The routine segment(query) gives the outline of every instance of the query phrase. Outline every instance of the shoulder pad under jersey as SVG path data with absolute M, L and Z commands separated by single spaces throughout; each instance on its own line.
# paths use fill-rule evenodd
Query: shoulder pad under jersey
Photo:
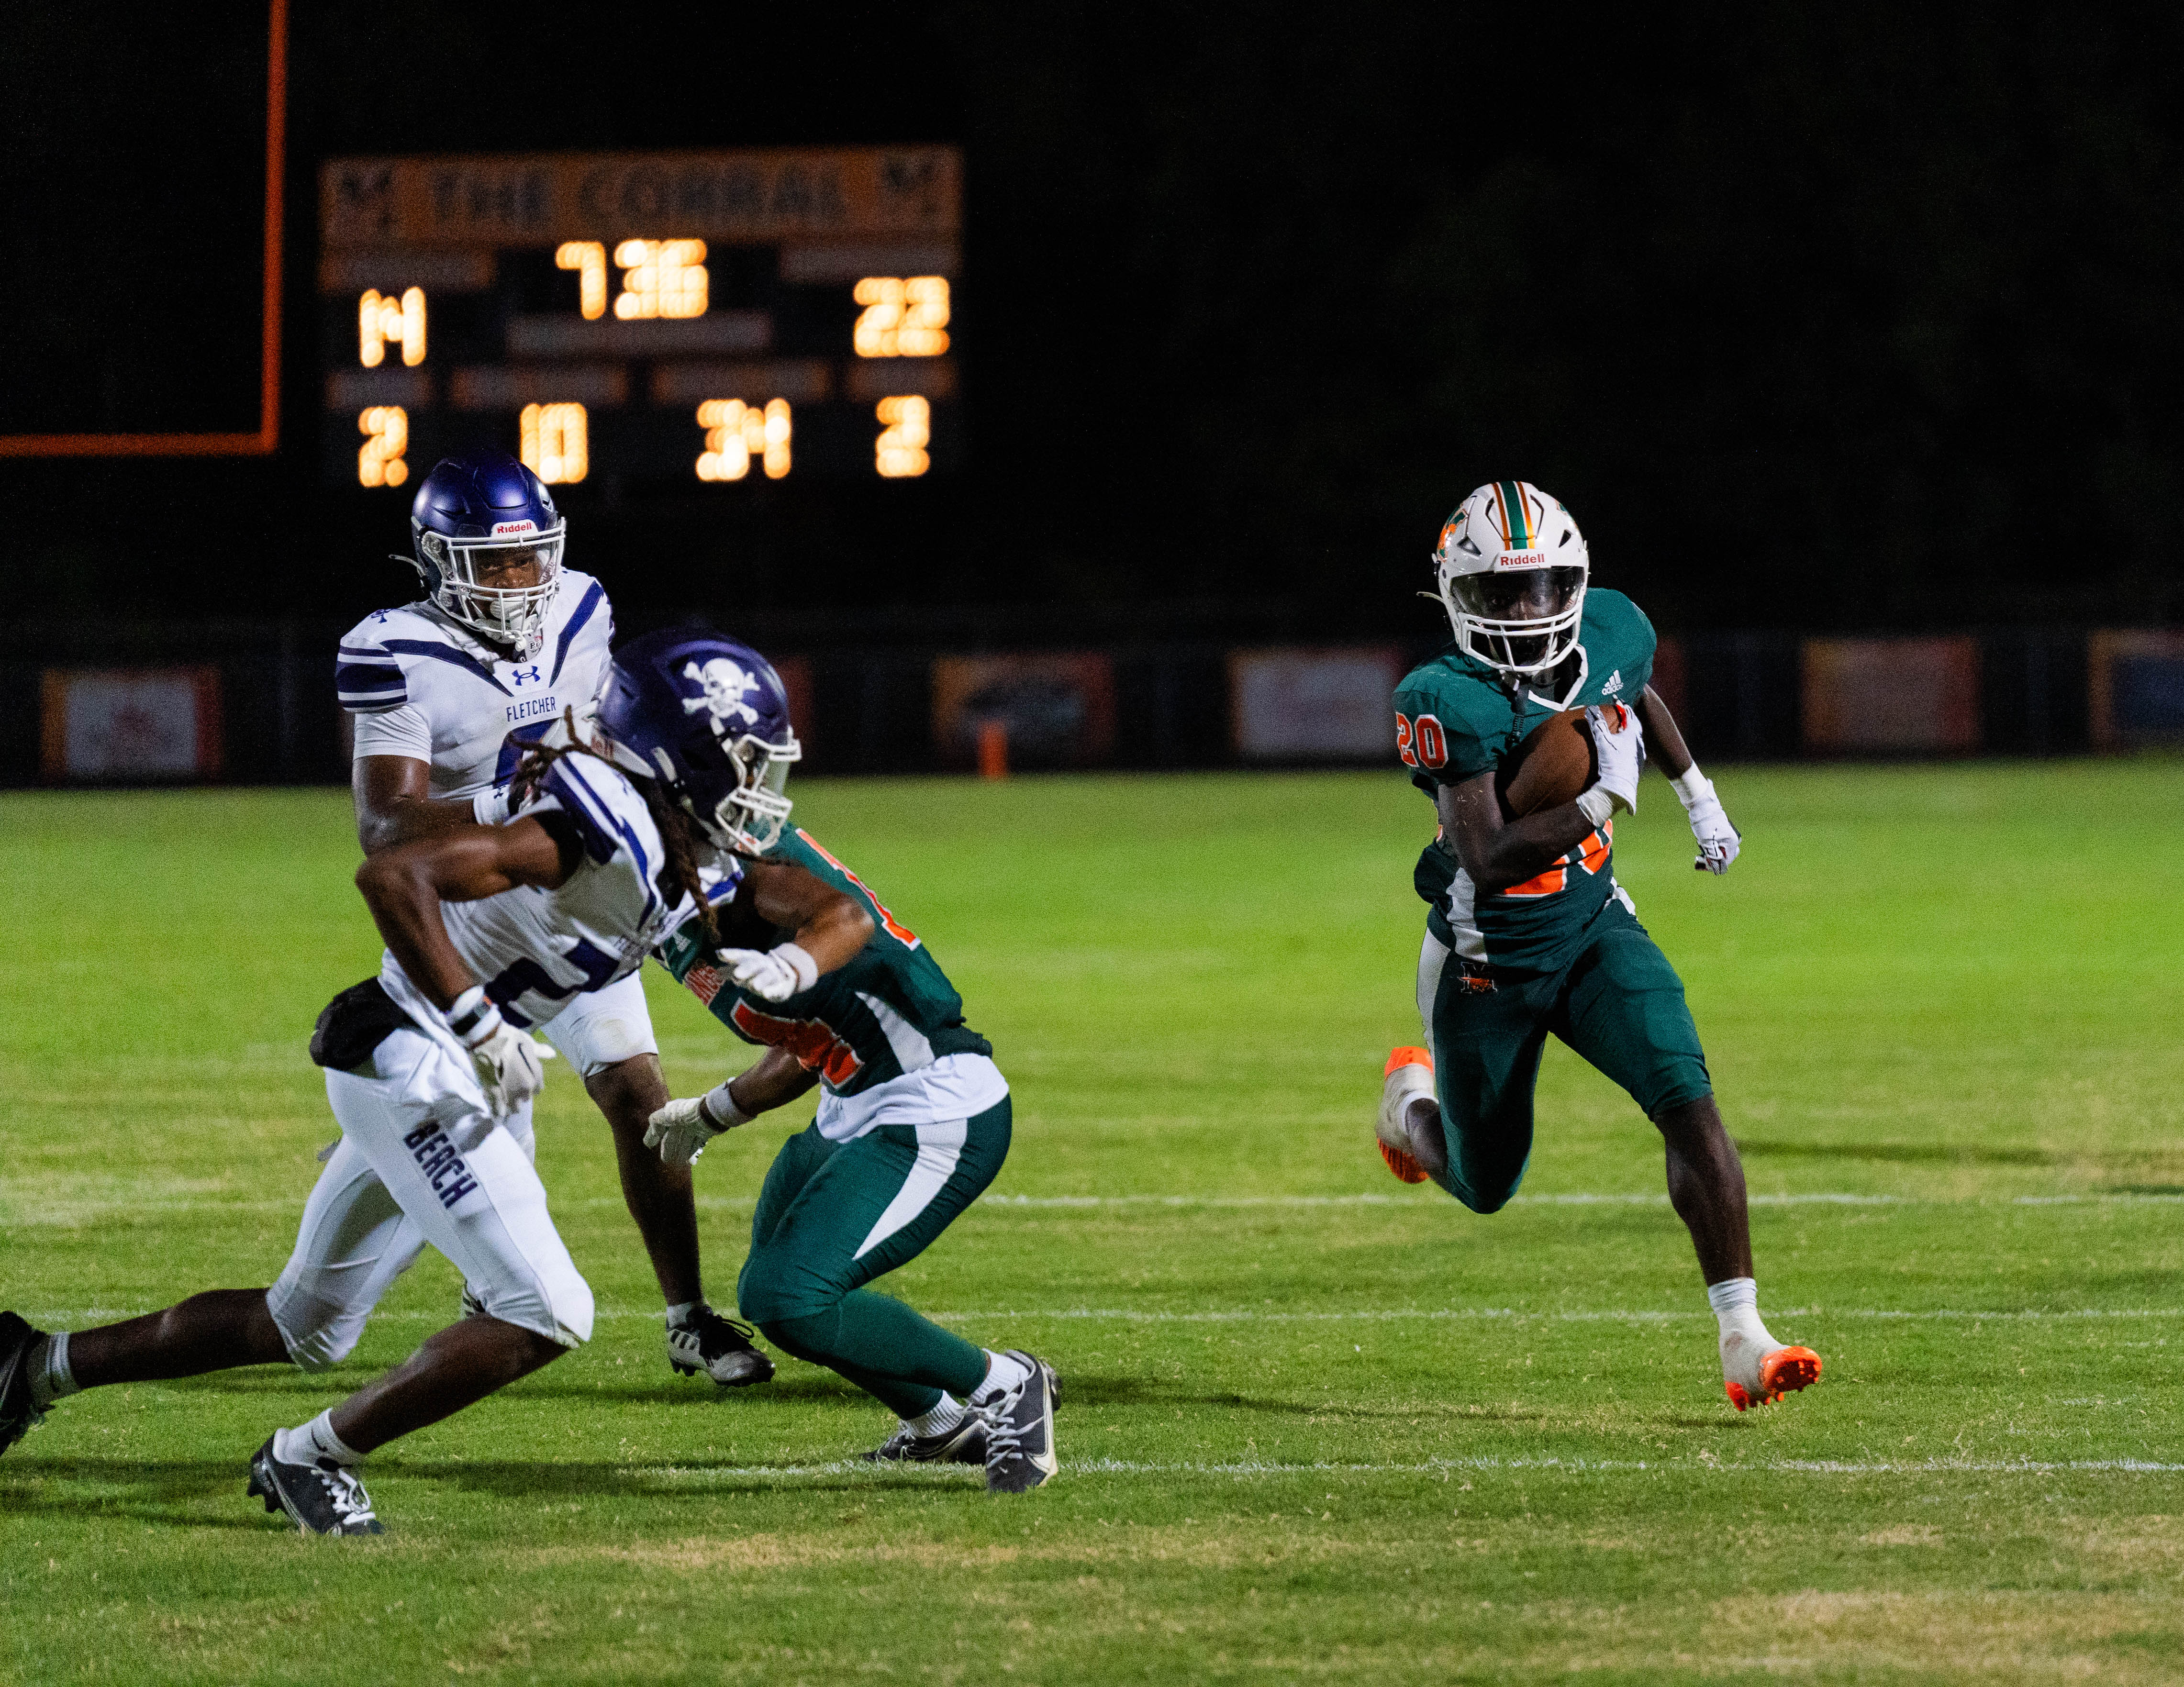
M 1651 621 L 1631 599 L 1620 592 L 1595 587 L 1587 592 L 1580 634 L 1587 664 L 1585 684 L 1576 702 L 1587 704 L 1608 701 L 1635 702 L 1649 681 L 1658 643 Z
M 1421 788 L 1458 783 L 1496 766 L 1515 717 L 1515 709 L 1497 680 L 1477 663 L 1452 649 L 1412 670 L 1396 688 L 1394 701 L 1398 754 Z
M 642 877 L 649 883 L 664 860 L 664 852 L 642 798 L 615 769 L 596 758 L 581 753 L 558 758 L 539 780 L 534 800 L 525 808 L 551 804 L 575 821 L 588 858 L 604 866 L 620 850 L 627 849 Z
M 570 665 L 572 651 L 592 651 L 604 662 L 611 643 L 613 625 L 611 610 L 603 587 L 597 580 L 579 571 L 564 569 L 556 603 L 558 626 L 549 626 L 549 642 L 553 652 L 548 683 L 558 684 Z

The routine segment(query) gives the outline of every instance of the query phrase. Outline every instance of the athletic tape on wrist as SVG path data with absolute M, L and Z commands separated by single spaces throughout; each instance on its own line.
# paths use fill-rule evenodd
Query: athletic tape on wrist
M 458 996 L 446 1011 L 450 1030 L 468 1046 L 476 1044 L 498 1027 L 500 1018 L 497 1006 L 488 999 L 482 985 L 475 985 Z
M 1714 798 L 1714 787 L 1695 763 L 1685 772 L 1670 782 L 1687 812 L 1702 802 Z
M 744 1113 L 735 1103 L 730 1093 L 731 1080 L 722 1083 L 701 1098 L 702 1114 L 723 1131 L 749 1122 L 755 1116 Z
M 1596 785 L 1580 794 L 1574 801 L 1587 820 L 1596 827 L 1605 824 L 1612 816 L 1613 810 L 1613 799 L 1604 787 Z
M 812 988 L 817 981 L 818 971 L 814 957 L 792 940 L 777 944 L 770 953 L 790 966 L 797 979 L 797 991 L 800 993 Z

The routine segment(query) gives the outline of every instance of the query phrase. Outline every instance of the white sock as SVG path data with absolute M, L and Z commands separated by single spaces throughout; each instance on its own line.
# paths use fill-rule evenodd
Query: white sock
M 692 1301 L 668 1306 L 666 1310 L 666 1326 L 671 1329 L 682 1327 L 688 1323 L 699 1311 L 710 1309 L 708 1303 L 702 1298 Z
M 338 1465 L 352 1467 L 361 1464 L 366 1456 L 348 1447 L 332 1428 L 330 1408 L 301 1427 L 277 1430 L 274 1439 L 273 1456 L 282 1462 L 315 1465 L 320 1458 L 329 1459 Z
M 69 1333 L 61 1331 L 44 1337 L 42 1350 L 34 1350 L 26 1361 L 33 1408 L 42 1412 L 57 1400 L 82 1390 L 70 1371 L 67 1356 Z
M 1766 1354 L 1780 1345 L 1767 1330 L 1757 1311 L 1756 1281 L 1751 1278 L 1735 1278 L 1708 1286 L 1708 1299 L 1717 1316 L 1725 1374 L 1749 1368 L 1754 1372 Z M 1734 1379 L 1745 1380 L 1740 1373 Z
M 972 1403 L 977 1404 L 1013 1391 L 1029 1380 L 1032 1372 L 1022 1362 L 1009 1355 L 987 1350 L 989 1365 L 986 1378 L 972 1395 Z
M 938 1402 L 924 1414 L 902 1420 L 905 1428 L 919 1436 L 929 1437 L 949 1434 L 961 1425 L 966 1415 L 963 1406 L 944 1390 Z

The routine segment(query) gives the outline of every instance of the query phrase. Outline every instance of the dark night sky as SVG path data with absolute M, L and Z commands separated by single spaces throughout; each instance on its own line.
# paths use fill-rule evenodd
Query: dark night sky
M 0 464 L 7 591 L 20 611 L 128 604 L 144 615 L 345 614 L 387 595 L 383 554 L 405 537 L 385 504 L 315 484 L 311 227 L 317 159 L 337 153 L 932 140 L 965 147 L 968 201 L 961 342 L 974 455 L 958 480 L 913 486 L 796 487 L 732 516 L 571 493 L 574 555 L 609 576 L 627 614 L 1040 603 L 1053 629 L 1126 623 L 1148 599 L 1247 600 L 1295 629 L 1412 631 L 1426 553 L 1446 510 L 1482 479 L 1521 473 L 1565 499 L 1592 538 L 1596 580 L 1630 587 L 1669 626 L 1945 625 L 2176 618 L 2184 282 L 2177 14 L 2148 8 L 1781 7 L 1602 24 L 1596 13 L 1416 8 L 851 5 L 811 14 L 377 0 L 368 8 L 299 7 L 292 60 L 287 445 L 274 462 Z M 172 55 L 118 7 L 41 7 L 8 75 L 66 86 L 89 34 L 148 75 Z M 7 138 L 19 163 L 39 138 L 19 110 Z M 20 300 L 26 235 L 3 273 Z

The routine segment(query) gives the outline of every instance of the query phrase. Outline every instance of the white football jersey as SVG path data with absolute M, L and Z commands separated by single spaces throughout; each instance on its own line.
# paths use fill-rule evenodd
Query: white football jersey
M 582 572 L 565 569 L 546 626 L 545 646 L 531 661 L 511 661 L 426 600 L 373 613 L 342 637 L 336 671 L 339 702 L 355 717 L 355 755 L 406 755 L 431 764 L 429 795 L 438 799 L 469 798 L 507 779 L 519 753 L 504 743 L 512 732 L 531 738 L 573 705 L 580 722 L 588 719 L 605 678 L 612 634 L 611 609 L 600 583 Z
M 637 971 L 649 949 L 688 913 L 688 898 L 673 888 L 663 894 L 659 881 L 666 853 L 644 800 L 625 777 L 602 759 L 580 753 L 558 760 L 546 772 L 522 816 L 564 816 L 581 841 L 583 853 L 575 871 L 558 890 L 522 886 L 478 901 L 441 903 L 441 916 L 454 947 L 509 1022 L 521 1029 L 552 1020 L 581 992 L 596 991 Z M 421 1027 L 445 1038 L 445 1018 L 423 998 L 390 952 L 382 956 L 382 982 L 390 994 Z

